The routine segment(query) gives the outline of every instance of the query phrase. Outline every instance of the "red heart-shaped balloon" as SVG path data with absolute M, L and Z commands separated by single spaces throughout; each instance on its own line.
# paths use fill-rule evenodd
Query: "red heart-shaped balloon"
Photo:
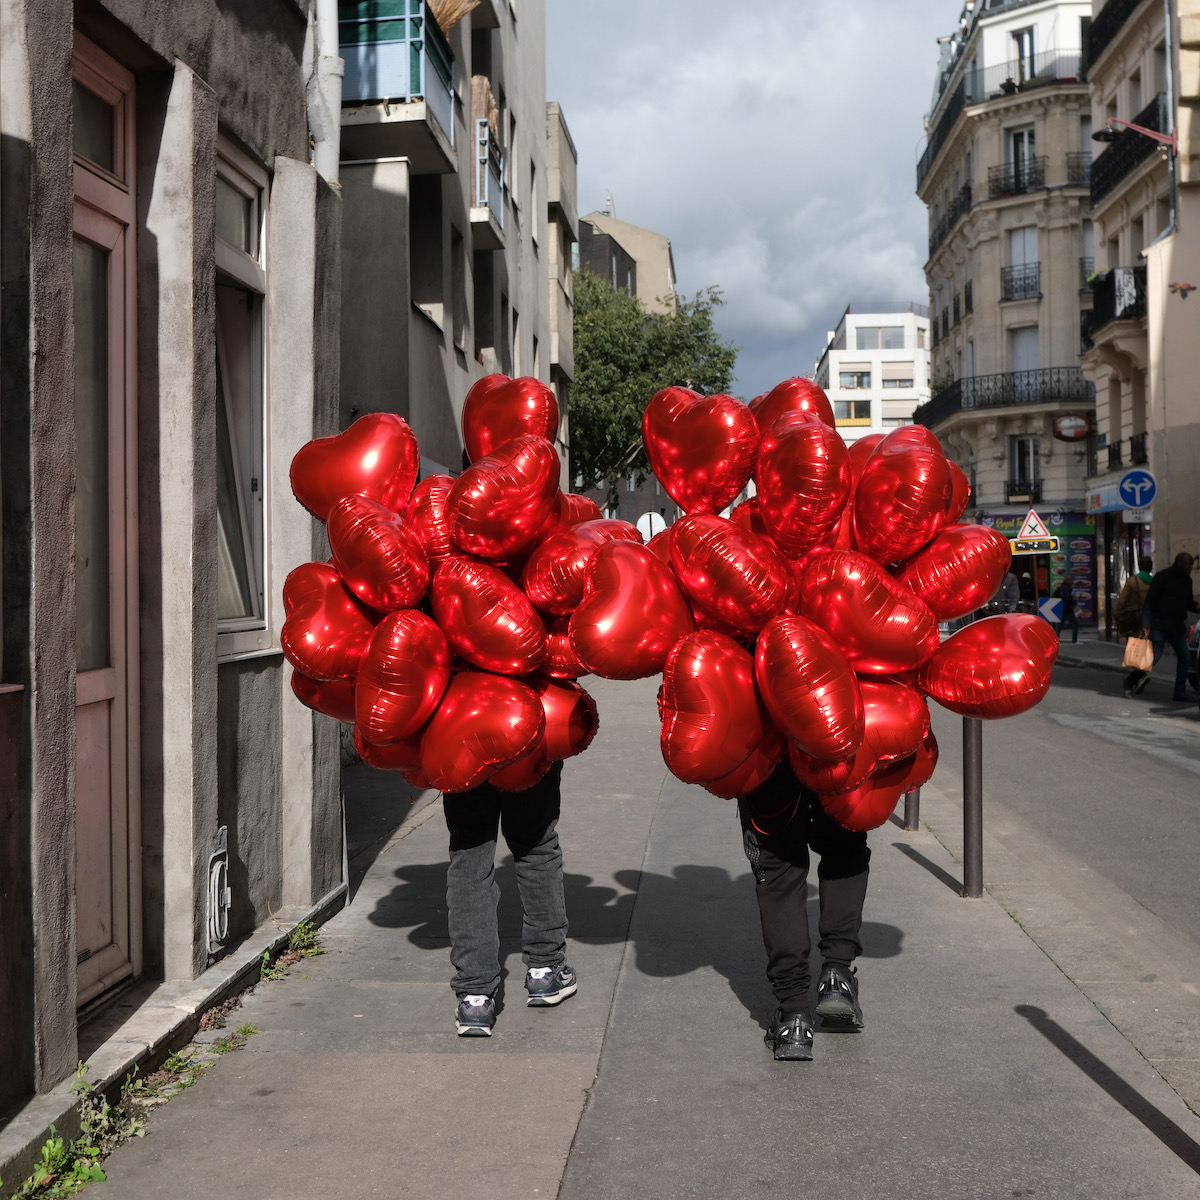
M 662 725 L 660 744 L 666 765 L 677 778 L 689 783 L 703 783 L 729 775 L 765 737 L 773 725 L 755 685 L 753 657 L 733 640 L 717 632 L 699 631 L 680 639 L 668 655 L 663 670 L 663 686 L 660 698 Z
M 541 667 L 545 656 L 546 634 L 544 624 L 531 603 L 517 585 L 497 566 L 457 556 L 445 560 L 439 567 L 432 582 L 431 595 L 433 612 L 452 649 L 475 666 L 504 675 L 525 675 Z
M 500 791 L 514 793 L 527 791 L 541 781 L 550 770 L 553 760 L 547 756 L 540 741 L 531 751 L 515 762 L 497 771 L 488 777 L 487 782 Z
M 461 421 L 465 448 L 470 461 L 475 462 L 510 440 L 523 435 L 532 435 L 553 441 L 559 426 L 558 404 L 553 391 L 539 380 L 532 377 L 510 378 L 501 374 L 491 374 L 477 381 L 468 392 L 464 404 Z
M 308 707 L 341 722 L 353 724 L 355 720 L 355 681 L 351 679 L 340 679 L 330 682 L 323 682 L 312 679 L 293 668 L 291 679 L 292 691 L 299 700 Z
M 521 581 L 525 593 L 538 609 L 547 613 L 562 615 L 571 613 L 581 602 L 587 568 L 597 549 L 608 541 L 621 540 L 641 543 L 641 535 L 636 527 L 624 521 L 601 519 L 578 524 L 549 537 L 535 549 L 522 570 Z
M 848 445 L 848 454 L 850 463 L 852 482 L 852 492 L 856 489 L 864 468 L 867 462 L 882 441 L 884 436 L 881 432 L 867 435 L 856 440 Z
M 570 644 L 579 660 L 592 673 L 611 679 L 638 679 L 659 673 L 671 648 L 682 637 L 696 629 L 691 612 L 670 568 L 648 548 L 626 541 L 614 541 L 597 548 L 586 577 L 584 599 L 570 620 Z
M 952 485 L 951 497 L 948 505 L 945 524 L 950 525 L 959 521 L 969 502 L 971 495 L 971 489 L 968 476 L 957 463 L 948 460 L 948 464 L 951 475 Z
M 997 591 L 1010 569 L 1012 557 L 1009 540 L 995 530 L 981 525 L 955 525 L 944 528 L 923 548 L 896 568 L 894 574 L 897 581 L 928 604 L 939 622 L 965 616 L 986 604 Z
M 761 695 L 774 722 L 791 741 L 812 757 L 839 761 L 851 758 L 863 741 L 865 725 L 863 700 L 860 687 L 848 660 L 826 632 L 803 616 L 784 615 L 772 619 L 759 635 L 755 657 L 756 679 Z
M 907 757 L 916 752 L 929 730 L 930 717 L 926 702 L 915 688 L 889 681 L 860 679 L 859 684 L 863 699 L 865 727 L 863 742 L 853 758 L 842 762 L 831 762 L 814 759 L 792 746 L 790 753 L 791 766 L 800 782 L 819 792 L 830 792 L 855 788 L 872 774 L 881 763 Z
M 453 541 L 463 552 L 494 560 L 507 560 L 532 546 L 552 513 L 558 493 L 560 462 L 554 447 L 545 438 L 527 435 L 512 439 L 474 462 L 455 482 L 445 504 Z
M 350 495 L 336 502 L 328 513 L 327 530 L 334 561 L 346 585 L 369 607 L 384 613 L 412 607 L 420 600 L 429 584 L 430 570 L 423 547 L 416 533 L 405 526 L 400 516 L 380 503 L 362 495 Z
M 283 586 L 283 600 L 286 618 L 281 631 L 281 646 L 289 662 L 309 678 L 321 682 L 354 677 L 367 648 L 375 623 L 346 586 L 334 565 L 316 562 L 303 564 L 289 573 Z
M 549 678 L 543 675 L 535 675 L 524 680 L 541 699 L 546 719 L 546 726 L 542 743 L 547 758 L 551 761 L 558 761 L 580 754 L 592 743 L 599 726 L 598 710 L 594 699 L 580 686 L 570 681 Z
M 727 395 L 702 396 L 687 388 L 669 387 L 653 395 L 643 413 L 643 440 L 651 468 L 670 496 L 688 513 L 716 513 L 728 505 L 746 485 L 753 473 L 760 437 L 755 419 L 743 402 Z
M 833 541 L 843 509 L 850 495 L 851 479 L 848 452 L 839 434 L 810 412 L 794 411 L 778 417 L 762 440 L 756 470 L 758 510 L 778 549 L 789 558 L 798 559 L 814 547 Z
M 939 747 L 931 729 L 926 734 L 912 759 L 912 764 L 902 783 L 902 794 L 921 787 L 931 779 L 936 768 L 939 756 Z
M 602 519 L 604 515 L 599 505 L 591 498 L 577 494 L 560 492 L 556 502 L 558 516 L 561 527 L 568 528 L 584 523 Z
M 1049 623 L 1038 617 L 1021 614 L 993 616 L 973 623 L 955 632 L 920 669 L 920 688 L 945 707 L 961 715 L 988 719 L 1017 715 L 1035 706 L 1044 697 L 1051 683 L 1052 668 L 1058 656 L 1059 637 Z
M 384 746 L 374 745 L 363 738 L 361 730 L 354 728 L 354 742 L 360 756 L 367 764 L 378 769 L 395 770 L 412 786 L 424 790 L 431 786 L 420 765 L 420 747 L 421 739 L 419 734 L 405 740 Z
M 731 799 L 747 796 L 765 783 L 787 750 L 786 737 L 772 724 L 765 737 L 746 759 L 727 775 L 704 783 L 705 790 L 724 799 Z
M 749 407 L 758 424 L 761 434 L 765 437 L 778 417 L 790 412 L 810 412 L 831 430 L 837 426 L 832 406 L 825 392 L 813 380 L 803 377 L 794 377 L 777 384 L 772 390 L 757 397 L 750 403 Z
M 670 555 L 670 543 L 673 525 L 665 528 L 652 536 L 646 545 L 656 556 L 669 565 L 671 560 Z
M 752 497 L 741 502 L 732 508 L 729 515 L 729 519 L 746 529 L 770 540 L 770 533 L 762 519 L 756 496 Z
M 906 781 L 913 768 L 914 756 L 882 765 L 854 789 L 832 793 L 820 793 L 821 804 L 828 815 L 846 828 L 858 832 L 865 832 L 883 825 L 895 809 L 901 795 L 909 789 Z
M 866 463 L 854 494 L 854 535 L 859 549 L 882 563 L 892 563 L 912 556 L 944 526 L 953 487 L 949 464 L 936 437 L 922 425 L 901 426 L 885 436 Z
M 673 525 L 670 544 L 671 566 L 687 597 L 710 618 L 737 631 L 756 633 L 774 616 L 785 610 L 790 592 L 790 575 L 787 563 L 771 541 L 730 520 L 715 515 L 699 514 L 685 517 Z
M 574 679 L 588 674 L 588 670 L 578 658 L 570 644 L 569 632 L 570 618 L 565 616 L 558 617 L 548 616 L 545 621 L 547 631 L 546 638 L 546 654 L 541 671 L 548 676 L 559 679 Z
M 414 490 L 404 512 L 404 522 L 416 535 L 420 541 L 430 566 L 435 568 L 438 563 L 457 551 L 452 538 L 446 510 L 446 503 L 455 480 L 449 475 L 434 474 L 421 481 Z
M 292 490 L 300 503 L 319 519 L 325 520 L 330 509 L 342 497 L 355 494 L 366 495 L 396 512 L 403 508 L 409 497 L 419 470 L 419 452 L 416 437 L 404 419 L 393 413 L 366 413 L 342 433 L 309 441 L 293 457 L 290 472 Z
M 355 707 L 357 727 L 367 741 L 377 745 L 399 742 L 416 734 L 436 709 L 450 678 L 450 650 L 442 630 L 428 617 L 414 609 L 387 614 L 375 630 L 358 672 Z
M 460 792 L 478 785 L 502 768 L 528 754 L 543 737 L 546 722 L 543 706 L 537 694 L 525 684 L 510 677 L 465 670 L 452 678 L 438 708 L 422 736 L 420 760 L 422 769 L 432 786 L 444 792 Z
M 853 551 L 832 551 L 813 560 L 800 579 L 800 612 L 831 635 L 858 673 L 889 674 L 914 668 L 931 656 L 939 644 L 937 620 L 928 606 L 894 579 L 876 561 Z

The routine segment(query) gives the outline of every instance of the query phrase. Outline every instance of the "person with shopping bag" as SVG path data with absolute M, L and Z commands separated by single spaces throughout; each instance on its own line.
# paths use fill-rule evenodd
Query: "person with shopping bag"
M 1142 616 L 1140 637 L 1130 637 L 1126 650 L 1126 665 L 1134 668 L 1126 679 L 1124 693 L 1128 697 L 1142 692 L 1149 680 L 1150 673 L 1162 654 L 1166 644 L 1170 643 L 1177 659 L 1173 702 L 1187 702 L 1186 694 L 1189 657 L 1187 642 L 1186 617 L 1187 612 L 1200 612 L 1200 607 L 1194 598 L 1191 575 L 1195 562 L 1193 555 L 1182 552 L 1176 555 L 1172 566 L 1155 574 L 1148 588 Z

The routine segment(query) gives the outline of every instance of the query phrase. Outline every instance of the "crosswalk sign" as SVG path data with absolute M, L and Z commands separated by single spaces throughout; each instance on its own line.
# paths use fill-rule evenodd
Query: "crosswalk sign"
M 1034 539 L 1045 539 L 1051 536 L 1045 524 L 1032 508 L 1031 508 L 1017 536 L 1017 540 Z

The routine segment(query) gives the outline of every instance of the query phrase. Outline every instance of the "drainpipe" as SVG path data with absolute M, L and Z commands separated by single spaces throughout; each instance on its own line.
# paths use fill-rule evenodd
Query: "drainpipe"
M 312 146 L 312 163 L 320 175 L 331 185 L 337 186 L 339 177 L 341 96 L 344 64 L 339 55 L 338 0 L 315 0 L 315 21 L 310 17 L 308 36 L 311 50 L 311 69 L 306 83 L 308 116 Z

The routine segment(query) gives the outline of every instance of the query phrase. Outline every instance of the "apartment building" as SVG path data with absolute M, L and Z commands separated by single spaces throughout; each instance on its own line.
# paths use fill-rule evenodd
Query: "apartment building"
M 1079 366 L 1080 320 L 1091 304 L 1093 237 L 1089 211 L 1093 119 L 1085 75 L 1084 40 L 1092 16 L 1090 3 L 1072 0 L 967 0 L 953 33 L 940 40 L 941 52 L 924 150 L 917 166 L 917 193 L 929 210 L 929 256 L 926 266 L 931 308 L 932 398 L 915 412 L 915 420 L 931 428 L 973 482 L 971 518 L 1014 534 L 1031 505 L 1064 541 L 1063 553 L 1018 565 L 1036 577 L 1042 595 L 1069 573 L 1075 578 L 1081 620 L 1095 620 L 1095 521 L 1085 512 L 1086 438 L 1094 407 L 1093 390 Z
M 1096 386 L 1096 426 L 1087 484 L 1087 505 L 1100 529 L 1102 591 L 1113 604 L 1140 551 L 1153 552 L 1163 566 L 1180 550 L 1198 551 L 1196 514 L 1200 507 L 1200 399 L 1194 383 L 1200 375 L 1196 306 L 1187 298 L 1200 282 L 1200 82 L 1200 2 L 1196 0 L 1111 0 L 1096 4 L 1088 39 L 1088 74 L 1096 139 L 1106 143 L 1094 162 L 1091 183 L 1092 218 L 1096 232 L 1096 261 L 1092 279 L 1093 305 L 1083 329 L 1082 370 Z M 1159 492 L 1148 509 L 1135 507 L 1119 483 L 1129 471 L 1153 471 Z
M 342 185 L 347 216 L 343 232 L 341 418 L 343 425 L 368 411 L 397 411 L 411 423 L 420 441 L 423 473 L 461 470 L 460 418 L 465 395 L 474 381 L 491 372 L 536 376 L 556 388 L 562 419 L 558 440 L 566 483 L 568 387 L 573 370 L 570 257 L 578 229 L 574 196 L 576 152 L 560 108 L 546 106 L 544 3 L 540 0 L 482 0 L 472 5 L 427 4 L 426 0 L 340 0 L 340 39 L 345 75 L 341 115 Z
M 589 242 L 599 238 L 594 263 L 583 256 L 584 242 L 581 238 L 580 263 L 599 273 L 601 264 L 608 265 L 609 259 L 600 257 L 607 251 L 612 253 L 611 263 L 619 265 L 615 285 L 637 296 L 646 311 L 652 313 L 673 313 L 678 307 L 675 268 L 670 240 L 667 236 L 616 218 L 609 205 L 606 211 L 589 213 L 582 219 L 590 227 Z M 632 274 L 626 267 L 627 260 L 633 263 Z
M 914 409 L 930 399 L 930 314 L 927 306 L 911 303 L 854 302 L 847 306 L 815 367 L 813 378 L 830 396 L 839 430 L 848 444 L 870 433 L 884 433 L 900 425 L 912 423 Z

